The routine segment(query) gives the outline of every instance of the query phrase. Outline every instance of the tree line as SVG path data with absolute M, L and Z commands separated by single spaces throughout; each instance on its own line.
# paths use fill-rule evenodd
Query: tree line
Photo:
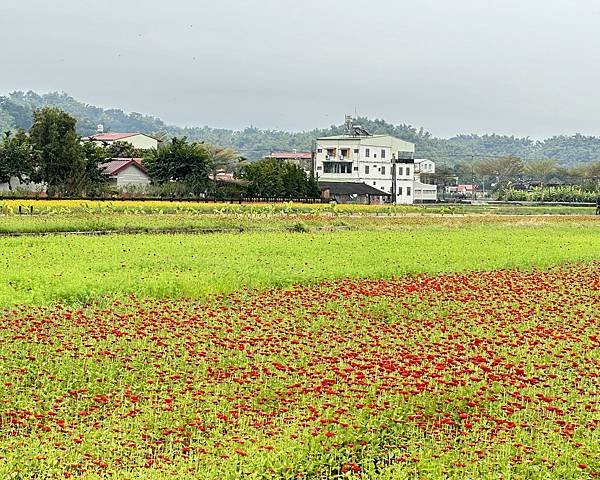
M 110 193 L 108 179 L 103 173 L 103 166 L 108 160 L 118 158 L 141 158 L 151 180 L 154 194 L 189 195 L 200 197 L 264 196 L 294 198 L 319 197 L 319 190 L 314 177 L 307 175 L 299 166 L 268 159 L 250 163 L 233 149 L 199 141 L 190 141 L 185 137 L 173 137 L 158 149 L 142 151 L 125 142 L 116 142 L 106 146 L 101 146 L 92 141 L 83 141 L 77 131 L 77 121 L 73 116 L 55 107 L 43 107 L 33 112 L 33 119 L 29 130 L 19 129 L 14 133 L 6 129 L 0 142 L 0 182 L 8 185 L 12 189 L 11 179 L 17 178 L 22 183 L 42 184 L 49 196 L 92 196 Z M 220 170 L 234 171 L 238 180 L 228 183 L 216 181 Z
M 301 132 L 290 132 L 267 130 L 250 127 L 240 131 L 202 127 L 184 128 L 168 125 L 158 118 L 137 113 L 127 114 L 118 109 L 104 109 L 82 103 L 63 93 L 50 93 L 42 95 L 31 92 L 16 92 L 0 97 L 0 131 L 24 129 L 28 130 L 33 123 L 33 111 L 48 106 L 58 107 L 76 118 L 78 133 L 83 136 L 94 134 L 97 124 L 102 124 L 112 131 L 144 131 L 165 140 L 175 137 L 185 137 L 192 141 L 203 141 L 232 148 L 251 160 L 259 159 L 275 151 L 310 150 L 315 138 L 343 133 L 344 125 L 333 125 L 327 128 Z M 379 119 L 360 118 L 356 121 L 373 134 L 388 134 L 415 143 L 419 155 L 450 167 L 468 159 L 473 155 L 502 157 L 514 156 L 524 159 L 555 159 L 560 166 L 566 167 L 581 163 L 591 163 L 600 160 L 600 137 L 577 135 L 558 135 L 538 142 L 530 138 L 491 134 L 487 135 L 458 135 L 449 139 L 438 138 L 423 129 L 406 124 L 394 125 Z

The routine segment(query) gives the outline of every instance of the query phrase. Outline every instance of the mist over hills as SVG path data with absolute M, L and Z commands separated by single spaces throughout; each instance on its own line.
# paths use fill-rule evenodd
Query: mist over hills
M 98 124 L 104 124 L 105 131 L 122 132 L 138 131 L 167 139 L 173 136 L 185 136 L 191 140 L 203 141 L 233 148 L 249 159 L 257 159 L 274 151 L 309 150 L 317 137 L 343 133 L 343 125 L 301 132 L 290 132 L 259 129 L 252 126 L 240 131 L 207 127 L 180 127 L 167 124 L 159 118 L 138 113 L 126 113 L 119 109 L 106 109 L 84 103 L 64 93 L 55 92 L 43 94 L 28 92 L 14 92 L 0 97 L 0 131 L 14 130 L 20 128 L 27 129 L 31 126 L 33 111 L 44 106 L 55 106 L 71 114 L 77 119 L 78 131 L 81 135 L 89 135 L 94 133 Z M 417 156 L 429 158 L 450 165 L 471 160 L 471 156 L 495 156 L 514 155 L 526 159 L 553 158 L 563 166 L 594 162 L 600 160 L 600 137 L 586 136 L 580 134 L 556 136 L 539 141 L 528 138 L 492 134 L 480 135 L 475 134 L 459 135 L 448 139 L 438 138 L 421 128 L 416 128 L 408 124 L 392 125 L 380 119 L 360 118 L 356 121 L 373 134 L 390 134 L 416 144 Z

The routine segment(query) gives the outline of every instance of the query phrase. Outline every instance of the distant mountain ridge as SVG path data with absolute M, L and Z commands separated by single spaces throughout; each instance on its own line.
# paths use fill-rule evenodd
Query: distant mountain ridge
M 343 133 L 343 125 L 301 132 L 287 132 L 249 127 L 240 131 L 207 127 L 180 127 L 167 124 L 157 117 L 135 113 L 126 113 L 119 109 L 105 109 L 83 103 L 64 93 L 55 92 L 43 94 L 19 91 L 0 97 L 0 131 L 13 130 L 19 128 L 30 129 L 33 111 L 44 106 L 55 106 L 71 114 L 77 119 L 79 133 L 83 136 L 93 134 L 98 124 L 104 124 L 105 131 L 120 132 L 140 132 L 166 138 L 173 136 L 186 136 L 190 139 L 234 148 L 249 159 L 256 159 L 275 151 L 310 150 L 316 137 Z M 600 161 L 600 137 L 579 135 L 559 135 L 538 142 L 529 138 L 500 135 L 458 135 L 449 139 L 437 138 L 422 128 L 418 129 L 408 124 L 393 125 L 379 119 L 360 118 L 356 121 L 372 133 L 393 135 L 416 144 L 417 156 L 429 158 L 450 165 L 471 160 L 471 156 L 495 156 L 514 155 L 526 159 L 553 158 L 563 166 Z

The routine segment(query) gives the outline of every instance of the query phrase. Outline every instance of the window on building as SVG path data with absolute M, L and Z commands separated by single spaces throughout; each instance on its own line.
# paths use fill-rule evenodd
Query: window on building
M 407 196 L 411 196 L 411 187 L 407 187 Z
M 365 150 L 365 157 L 368 157 L 366 158 L 370 157 L 370 150 L 371 149 L 367 148 Z
M 367 164 L 367 166 L 365 166 L 365 174 L 369 174 L 370 172 L 370 168 Z
M 386 174 L 386 169 L 384 165 L 382 168 L 381 166 L 381 174 L 384 175 Z
M 323 149 L 322 151 L 322 148 L 318 148 L 320 149 L 317 149 L 317 153 L 322 153 Z
M 373 181 L 373 185 L 376 185 L 376 181 Z
M 401 186 L 399 187 L 398 188 L 398 195 L 401 196 L 403 195 L 403 187 Z
M 340 151 L 340 155 L 345 158 L 349 157 L 349 149 L 341 149 Z
M 410 176 L 410 168 L 408 167 L 406 167 L 406 175 L 409 176 Z
M 335 157 L 336 155 L 336 149 L 334 148 L 328 148 L 327 151 L 327 155 L 330 157 Z
M 374 158 L 377 158 L 377 154 L 375 152 L 374 154 Z
M 354 154 L 359 154 L 359 149 L 354 149 Z
M 355 171 L 358 171 L 359 170 L 358 166 L 357 166 L 353 167 L 354 172 Z
M 322 170 L 322 166 L 317 166 L 317 170 Z
M 385 149 L 382 149 L 381 152 L 381 156 L 382 160 L 384 158 L 386 158 L 386 153 Z
M 324 169 L 324 173 L 343 174 L 348 174 L 352 172 L 352 163 L 330 162 L 323 162 Z

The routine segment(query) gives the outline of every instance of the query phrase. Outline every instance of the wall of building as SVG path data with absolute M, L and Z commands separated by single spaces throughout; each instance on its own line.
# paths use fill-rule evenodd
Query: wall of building
M 419 160 L 415 160 L 416 171 L 417 173 L 434 174 L 435 172 L 435 164 L 436 163 L 431 160 L 425 159 L 417 159 Z
M 101 146 L 118 142 L 123 142 L 131 144 L 134 148 L 147 150 L 154 149 L 158 149 L 158 140 L 142 134 L 132 136 L 117 140 L 112 141 L 102 140 L 104 141 L 96 140 L 93 141 L 96 145 Z
M 437 186 L 435 185 L 426 184 L 416 181 L 414 183 L 414 202 L 437 202 Z
M 135 185 L 136 186 L 146 186 L 150 184 L 149 176 L 138 168 L 132 165 L 120 171 L 116 176 L 116 187 L 123 187 Z
M 156 139 L 149 137 L 145 135 L 134 135 L 136 136 L 129 137 L 123 140 L 132 144 L 135 148 L 142 149 L 158 149 L 158 142 Z
M 10 185 L 13 191 L 17 190 L 22 190 L 30 192 L 41 192 L 45 191 L 44 185 L 32 183 L 26 184 L 28 183 L 21 183 L 18 178 L 14 177 L 10 180 Z M 8 183 L 0 183 L 0 192 L 6 192 L 10 191 Z

